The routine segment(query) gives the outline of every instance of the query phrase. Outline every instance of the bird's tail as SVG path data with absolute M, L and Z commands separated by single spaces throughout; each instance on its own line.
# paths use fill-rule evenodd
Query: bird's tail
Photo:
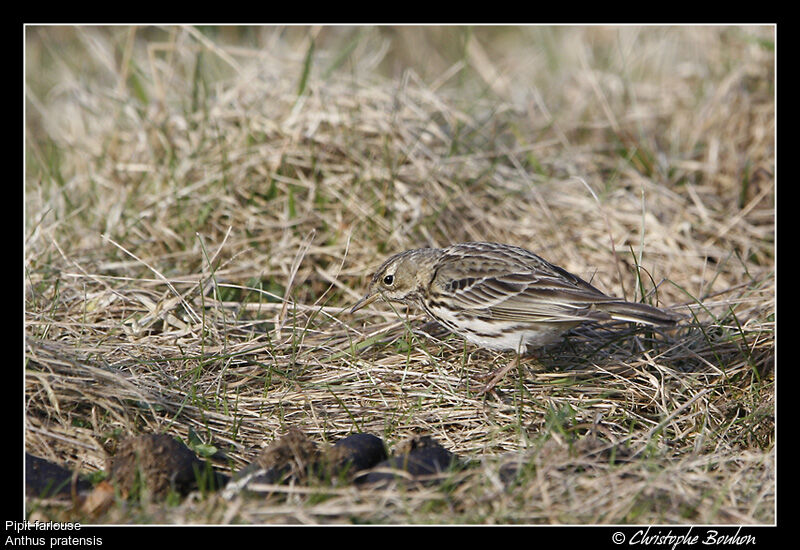
M 681 315 L 645 304 L 632 302 L 620 301 L 615 301 L 599 306 L 599 309 L 605 310 L 614 320 L 636 322 L 651 325 L 673 325 L 683 318 Z

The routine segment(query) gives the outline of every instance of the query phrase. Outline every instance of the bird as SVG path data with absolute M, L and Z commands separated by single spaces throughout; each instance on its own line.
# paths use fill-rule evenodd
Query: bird
M 530 352 L 554 342 L 567 331 L 586 321 L 626 321 L 655 326 L 675 325 L 682 316 L 644 303 L 630 302 L 604 293 L 583 279 L 521 247 L 493 242 L 464 242 L 441 248 L 420 248 L 408 250 L 389 257 L 374 272 L 365 295 L 352 306 L 351 314 L 380 298 L 417 307 L 433 320 L 482 348 L 515 351 L 520 354 Z M 489 392 L 511 367 L 509 362 L 480 393 Z

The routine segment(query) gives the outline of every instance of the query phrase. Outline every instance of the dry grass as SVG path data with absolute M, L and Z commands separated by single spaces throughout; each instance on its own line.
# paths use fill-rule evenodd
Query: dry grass
M 774 29 L 752 27 L 241 29 L 59 27 L 26 30 L 25 360 L 26 449 L 36 455 L 96 473 L 122 436 L 153 432 L 197 437 L 228 455 L 227 470 L 240 468 L 291 425 L 322 443 L 357 431 L 376 433 L 391 445 L 424 431 L 473 465 L 435 488 L 366 490 L 328 485 L 277 487 L 268 498 L 228 502 L 213 494 L 169 504 L 121 503 L 93 522 L 616 523 L 771 523 L 775 521 L 774 342 Z M 663 335 L 622 326 L 584 326 L 536 359 L 523 359 L 489 398 L 476 397 L 474 378 L 514 358 L 475 349 L 429 326 L 417 314 L 377 304 L 352 317 L 345 309 L 364 293 L 367 275 L 390 252 L 468 240 L 493 240 L 525 246 L 619 296 L 673 306 L 692 317 L 683 327 Z M 63 518 L 69 510 L 28 502 L 28 511 Z M 513 461 L 522 465 L 510 481 L 501 474 Z

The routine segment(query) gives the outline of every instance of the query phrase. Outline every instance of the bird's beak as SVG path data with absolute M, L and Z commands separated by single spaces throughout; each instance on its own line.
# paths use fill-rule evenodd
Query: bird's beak
M 362 298 L 354 305 L 350 311 L 351 314 L 365 306 L 370 304 L 380 297 L 380 294 L 377 292 L 371 294 L 369 293 Z

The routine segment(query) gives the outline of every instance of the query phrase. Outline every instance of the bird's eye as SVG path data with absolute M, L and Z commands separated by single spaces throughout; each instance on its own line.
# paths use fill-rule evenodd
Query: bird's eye
M 392 275 L 386 275 L 383 279 L 383 283 L 388 286 L 391 286 L 394 280 L 394 276 Z

